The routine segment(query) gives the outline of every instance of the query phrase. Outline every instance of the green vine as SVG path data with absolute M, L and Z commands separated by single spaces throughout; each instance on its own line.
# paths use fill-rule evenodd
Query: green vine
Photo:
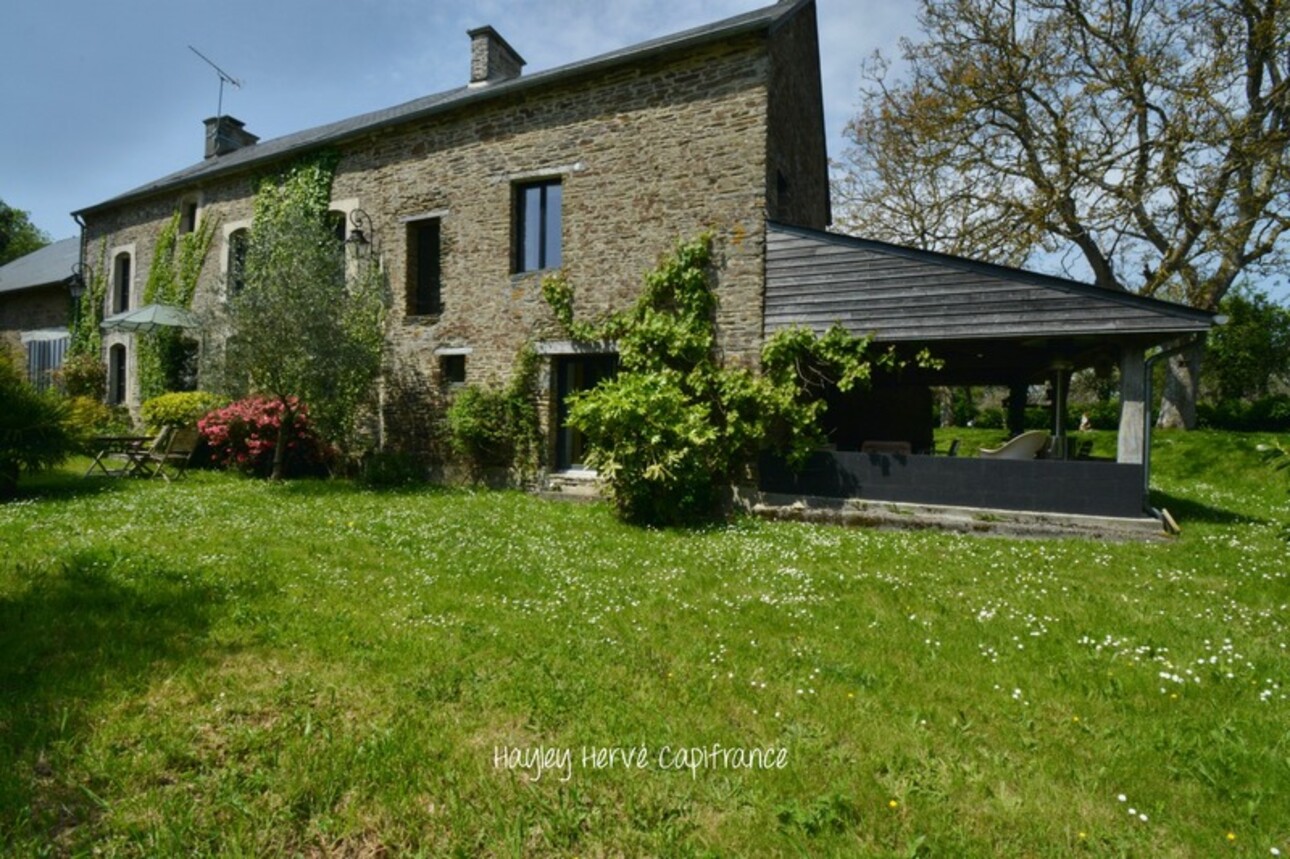
M 470 385 L 455 393 L 445 413 L 445 421 L 453 451 L 475 468 L 502 467 L 515 469 L 522 475 L 532 474 L 541 464 L 542 440 L 538 419 L 537 386 L 540 357 L 527 345 L 517 356 L 515 369 L 507 386 L 499 389 Z
M 143 304 L 159 303 L 189 309 L 216 230 L 216 218 L 205 217 L 194 230 L 182 236 L 178 235 L 181 213 L 177 210 L 159 233 L 149 274 L 143 293 Z M 146 400 L 171 390 L 177 386 L 191 351 L 183 332 L 167 328 L 139 335 L 136 348 L 141 399 Z
M 100 243 L 97 265 L 88 266 L 91 275 L 85 284 L 86 288 L 74 310 L 70 326 L 69 357 L 88 356 L 96 360 L 100 359 L 102 345 L 101 326 L 104 316 L 107 288 L 107 244 L 104 238 Z
M 568 423 L 586 436 L 589 446 L 588 463 L 599 470 L 623 519 L 652 524 L 679 524 L 707 519 L 720 512 L 725 490 L 764 447 L 778 447 L 799 463 L 823 441 L 819 419 L 826 407 L 822 395 L 831 386 L 844 390 L 868 383 L 876 367 L 895 368 L 901 363 L 892 350 L 871 355 L 871 342 L 836 327 L 821 338 L 797 328 L 774 335 L 763 349 L 761 372 L 723 365 L 718 357 L 715 318 L 717 299 L 712 287 L 713 235 L 708 232 L 682 244 L 647 277 L 644 292 L 634 308 L 578 334 L 579 339 L 617 341 L 620 371 L 616 377 L 571 398 Z M 572 330 L 572 288 L 554 281 L 542 291 L 560 322 Z

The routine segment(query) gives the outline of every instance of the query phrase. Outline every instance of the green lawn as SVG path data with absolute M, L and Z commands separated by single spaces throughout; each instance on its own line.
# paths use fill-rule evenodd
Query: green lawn
M 1001 539 L 743 521 L 702 532 L 651 532 L 616 524 L 606 506 L 546 502 L 520 494 L 440 490 L 373 492 L 342 482 L 264 483 L 204 472 L 178 485 L 81 479 L 71 470 L 27 483 L 24 499 L 0 506 L 0 853 L 16 855 L 837 856 L 1249 856 L 1290 855 L 1290 679 L 1287 644 L 1290 497 L 1284 477 L 1259 467 L 1254 437 L 1203 433 L 1157 436 L 1157 497 L 1183 524 L 1179 540 L 1151 544 Z M 505 766 L 505 750 L 551 753 L 554 770 Z M 645 757 L 596 768 L 586 751 L 641 748 Z M 770 749 L 769 768 L 749 767 L 754 750 Z

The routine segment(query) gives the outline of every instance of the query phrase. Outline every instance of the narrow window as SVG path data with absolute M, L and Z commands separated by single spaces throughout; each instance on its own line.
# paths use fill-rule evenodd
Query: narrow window
M 180 231 L 181 234 L 187 234 L 193 232 L 196 228 L 197 222 L 198 204 L 194 201 L 184 201 L 181 208 Z
M 519 273 L 559 267 L 562 261 L 562 186 L 559 179 L 516 186 L 515 206 L 515 271 Z
M 126 399 L 126 347 L 120 343 L 111 347 L 109 351 L 109 384 L 108 399 L 110 405 L 119 405 L 124 403 Z
M 114 262 L 112 312 L 119 313 L 128 310 L 130 306 L 131 270 L 131 257 L 127 251 L 116 255 Z
M 466 378 L 466 357 L 463 353 L 440 356 L 440 369 L 441 379 L 444 384 L 455 385 L 465 384 Z
M 427 219 L 410 222 L 407 226 L 408 253 L 407 294 L 406 314 L 415 316 L 439 314 L 442 310 L 441 295 L 441 232 L 439 219 Z
M 228 241 L 227 275 L 228 293 L 230 297 L 238 294 L 245 288 L 245 267 L 249 238 L 248 232 L 245 228 L 236 230 L 230 234 Z
M 347 236 L 347 217 L 345 212 L 334 210 L 330 210 L 327 214 L 327 223 L 338 241 L 344 243 Z

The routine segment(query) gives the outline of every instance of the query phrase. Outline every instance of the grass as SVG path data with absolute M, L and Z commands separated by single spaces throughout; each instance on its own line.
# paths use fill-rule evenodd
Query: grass
M 702 532 L 644 531 L 616 524 L 606 506 L 551 503 L 514 493 L 441 490 L 374 492 L 342 482 L 264 483 L 205 473 L 176 485 L 79 479 L 73 468 L 27 483 L 23 500 L 0 506 L 0 852 L 10 855 L 907 856 L 1266 856 L 1290 852 L 1290 692 L 1286 658 L 1290 499 L 1285 482 L 1259 466 L 1254 436 L 1199 433 L 1156 437 L 1157 499 L 1182 520 L 1182 537 L 1155 545 L 1000 539 L 742 521 Z M 740 768 L 719 754 L 704 760 L 681 749 L 786 749 L 783 768 Z M 583 759 L 583 750 L 643 748 L 645 767 Z M 524 757 L 545 749 L 556 768 L 506 767 L 506 750 Z

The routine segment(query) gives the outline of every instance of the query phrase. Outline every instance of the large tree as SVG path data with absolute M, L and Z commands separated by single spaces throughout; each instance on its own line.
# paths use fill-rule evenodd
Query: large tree
M 879 56 L 869 67 L 859 112 L 847 127 L 853 145 L 834 176 L 841 226 L 869 236 L 1011 264 L 1054 265 L 1108 288 L 1179 300 L 1213 312 L 1241 274 L 1260 274 L 1283 260 L 1282 234 L 1290 224 L 1290 3 L 1285 0 L 922 0 L 920 40 L 901 42 L 904 65 L 898 72 Z M 1196 347 L 1171 363 L 1162 423 L 1191 425 L 1201 350 Z
M 371 397 L 380 368 L 387 292 L 378 259 L 348 259 L 345 245 L 337 237 L 327 212 L 332 168 L 330 158 L 302 163 L 273 179 L 265 180 L 258 191 L 240 287 L 232 287 L 227 309 L 231 330 L 223 350 L 223 381 L 230 394 L 248 389 L 272 397 L 280 403 L 282 417 L 275 449 L 273 479 L 282 479 L 286 458 L 286 442 L 297 415 L 298 404 L 305 403 L 324 438 L 343 445 L 350 439 L 356 413 Z
M 1277 303 L 1258 290 L 1237 288 L 1223 300 L 1220 309 L 1229 321 L 1212 332 L 1208 340 L 1206 354 L 1206 389 L 1212 389 L 1219 400 L 1226 400 L 1266 396 L 1273 383 L 1290 373 L 1290 309 Z
M 19 209 L 12 208 L 0 200 L 0 266 L 41 248 L 50 243 L 49 236 L 31 223 L 27 212 Z

